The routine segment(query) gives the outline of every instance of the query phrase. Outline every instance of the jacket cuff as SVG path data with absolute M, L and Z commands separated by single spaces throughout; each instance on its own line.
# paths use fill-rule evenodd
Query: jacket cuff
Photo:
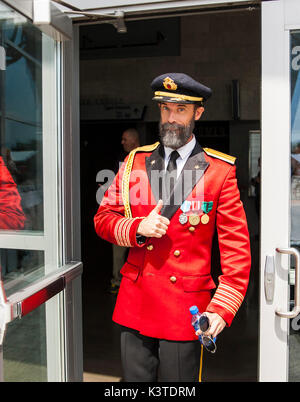
M 211 301 L 207 307 L 205 311 L 216 313 L 222 317 L 225 321 L 228 327 L 230 326 L 244 298 L 242 294 L 234 288 L 226 284 L 220 283 Z
M 136 237 L 138 227 L 140 223 L 145 217 L 137 217 L 135 218 L 123 218 L 119 220 L 115 226 L 114 232 L 114 236 L 117 244 L 121 246 L 128 247 L 142 247 L 145 243 L 140 243 Z

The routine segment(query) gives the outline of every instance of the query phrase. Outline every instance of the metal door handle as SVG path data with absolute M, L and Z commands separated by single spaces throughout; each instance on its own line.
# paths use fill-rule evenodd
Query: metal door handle
M 264 281 L 265 297 L 268 302 L 273 302 L 274 295 L 275 281 L 275 260 L 273 255 L 267 255 L 266 257 L 265 266 L 264 277 Z
M 82 274 L 82 262 L 70 262 L 56 271 L 33 283 L 20 290 L 7 298 L 2 281 L 0 281 L 0 348 L 3 342 L 7 324 L 17 318 L 20 318 L 27 314 L 63 290 L 67 284 Z
M 275 314 L 283 318 L 294 318 L 299 315 L 300 311 L 300 302 L 299 298 L 300 292 L 300 280 L 299 271 L 300 259 L 300 255 L 299 251 L 295 248 L 276 248 L 277 253 L 293 255 L 295 258 L 295 287 L 294 292 L 295 304 L 293 310 L 289 311 L 287 311 L 275 310 Z

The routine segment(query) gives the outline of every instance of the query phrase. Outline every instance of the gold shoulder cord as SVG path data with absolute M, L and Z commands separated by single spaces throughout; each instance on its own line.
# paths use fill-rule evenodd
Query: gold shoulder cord
M 124 213 L 126 218 L 132 218 L 131 207 L 130 209 L 129 190 L 129 181 L 134 159 L 136 152 L 149 152 L 154 150 L 159 144 L 159 142 L 155 142 L 157 143 L 136 148 L 130 152 L 124 171 L 123 177 L 122 180 L 122 197 L 124 208 Z

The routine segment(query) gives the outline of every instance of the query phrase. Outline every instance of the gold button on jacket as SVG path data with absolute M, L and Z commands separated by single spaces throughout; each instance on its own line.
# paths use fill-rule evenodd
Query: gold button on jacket
M 175 283 L 177 279 L 175 276 L 171 276 L 170 279 L 171 282 Z
M 151 251 L 154 249 L 154 246 L 151 244 L 150 243 L 147 247 L 148 250 Z
M 180 256 L 181 252 L 180 254 L 180 250 L 175 250 L 174 252 L 174 256 Z

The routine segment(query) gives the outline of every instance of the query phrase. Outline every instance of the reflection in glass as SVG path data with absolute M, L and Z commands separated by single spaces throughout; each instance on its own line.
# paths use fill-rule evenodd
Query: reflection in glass
M 11 205 L 11 214 L 23 215 L 23 220 L 17 225 L 11 217 L 11 223 L 0 221 L 0 229 L 21 230 L 43 230 L 43 175 L 42 152 L 42 33 L 35 27 L 7 6 L 1 4 L 1 15 L 5 15 L 6 19 L 0 19 L 0 46 L 6 59 L 0 63 L 6 67 L 0 73 L 0 152 L 2 165 L 6 167 L 11 177 L 9 181 L 14 188 L 9 201 Z M 8 192 L 5 181 L 0 180 L 0 207 L 1 205 L 1 198 L 6 197 L 7 202 Z M 21 200 L 21 204 L 15 201 L 19 196 Z
M 44 266 L 44 251 L 28 250 L 0 249 L 1 275 L 5 291 L 7 297 L 44 276 L 45 271 Z
M 15 320 L 7 325 L 6 335 L 4 339 L 3 350 L 4 381 L 9 382 L 47 382 L 47 366 L 46 343 L 46 327 L 45 304 L 44 304 L 25 316 L 20 320 Z
M 26 219 L 21 205 L 21 198 L 14 180 L 8 169 L 5 165 L 1 156 L 0 157 L 0 229 L 5 229 L 16 230 L 24 228 L 24 224 Z
M 291 227 L 290 242 L 291 246 L 300 249 L 300 72 L 300 32 L 293 32 L 291 35 L 291 68 L 290 72 L 291 76 L 291 223 Z M 289 381 L 300 381 L 300 315 L 294 319 L 290 319 L 289 344 Z M 295 269 L 293 258 L 291 259 L 289 276 L 291 309 L 293 306 L 294 302 Z

